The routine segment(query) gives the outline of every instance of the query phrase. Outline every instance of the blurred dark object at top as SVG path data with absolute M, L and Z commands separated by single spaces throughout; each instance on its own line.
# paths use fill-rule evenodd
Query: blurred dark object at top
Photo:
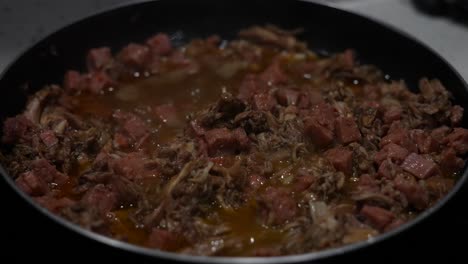
M 451 16 L 452 17 L 459 21 L 468 22 L 468 0 L 413 0 L 413 3 L 419 8 L 425 12 L 435 15 Z

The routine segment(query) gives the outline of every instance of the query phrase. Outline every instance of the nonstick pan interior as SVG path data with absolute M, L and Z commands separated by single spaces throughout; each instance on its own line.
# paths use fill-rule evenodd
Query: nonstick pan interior
M 0 80 L 1 93 L 0 102 L 0 120 L 18 113 L 23 107 L 28 95 L 47 84 L 61 83 L 64 72 L 68 69 L 83 69 L 87 50 L 93 47 L 109 46 L 116 50 L 131 42 L 140 42 L 156 32 L 168 32 L 176 43 L 181 44 L 192 38 L 217 34 L 226 39 L 233 38 L 239 29 L 256 24 L 273 24 L 285 28 L 303 28 L 304 32 L 300 35 L 300 39 L 305 40 L 313 50 L 323 54 L 336 52 L 351 48 L 357 51 L 358 59 L 363 63 L 375 64 L 393 79 L 404 79 L 412 88 L 421 77 L 439 78 L 453 94 L 456 103 L 467 109 L 468 104 L 464 99 L 468 94 L 466 83 L 462 79 L 448 63 L 428 48 L 411 38 L 395 30 L 357 15 L 333 8 L 307 2 L 286 0 L 272 1 L 225 1 L 207 0 L 199 1 L 161 0 L 153 2 L 146 2 L 119 8 L 96 15 L 66 27 L 36 44 L 19 57 L 4 73 Z M 340 254 L 370 245 L 401 232 L 432 213 L 445 203 L 461 186 L 468 176 L 466 172 L 451 193 L 434 207 L 422 214 L 415 220 L 398 229 L 369 241 L 348 246 L 304 255 L 269 258 L 214 258 L 185 256 L 141 248 L 88 232 L 68 223 L 33 205 L 47 216 L 85 236 L 123 250 L 159 258 L 192 262 L 204 262 L 273 263 L 306 261 Z M 31 210 L 23 200 L 32 203 L 31 199 L 21 193 L 24 210 Z M 3 170 L 0 169 L 10 187 L 16 188 Z M 466 117 L 463 124 L 467 125 Z

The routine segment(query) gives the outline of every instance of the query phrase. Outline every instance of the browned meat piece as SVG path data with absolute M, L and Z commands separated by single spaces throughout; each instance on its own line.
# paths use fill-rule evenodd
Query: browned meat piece
M 352 158 L 353 152 L 350 150 L 346 148 L 342 147 L 336 147 L 325 152 L 325 156 L 334 167 L 335 169 L 344 173 L 348 175 L 352 175 Z
M 379 152 L 375 154 L 374 159 L 375 162 L 380 165 L 382 162 L 388 159 L 397 164 L 401 164 L 404 160 L 409 154 L 409 152 L 404 148 L 400 147 L 400 146 L 393 143 L 388 143 L 390 144 L 385 145 Z
M 406 158 L 401 166 L 404 170 L 412 174 L 418 178 L 423 179 L 427 178 L 434 175 L 438 172 L 438 168 L 436 164 L 432 161 L 427 159 L 420 155 L 413 153 L 412 153 L 407 157 Z
M 384 229 L 386 226 L 390 224 L 395 217 L 393 213 L 392 212 L 377 206 L 364 205 L 360 212 L 361 215 L 365 217 L 368 222 L 374 227 L 380 230 Z
M 400 192 L 404 194 L 409 203 L 415 208 L 421 210 L 425 209 L 428 205 L 429 201 L 429 196 L 427 190 L 422 186 L 412 179 L 413 180 L 407 180 L 404 176 L 400 174 L 395 178 L 394 183 L 395 189 L 399 190 Z
M 87 68 L 90 72 L 103 70 L 107 65 L 112 62 L 112 57 L 111 53 L 110 48 L 106 47 L 102 47 L 100 48 L 96 48 L 92 49 L 89 51 L 86 59 L 87 63 Z
M 339 141 L 343 144 L 347 144 L 352 142 L 359 141 L 361 138 L 361 134 L 358 127 L 356 123 L 352 117 L 339 117 L 336 119 L 335 126 L 336 134 Z
M 151 52 L 156 54 L 159 55 L 167 55 L 171 53 L 172 49 L 172 45 L 170 39 L 168 35 L 163 33 L 160 33 L 150 38 L 146 41 L 146 45 L 150 47 Z
M 286 188 L 281 188 L 267 187 L 263 193 L 262 193 L 257 201 L 259 205 L 261 219 L 265 224 L 270 225 L 280 225 L 284 224 L 288 221 L 293 219 L 297 213 L 297 205 L 292 193 L 290 193 Z
M 457 153 L 462 155 L 468 152 L 468 130 L 463 128 L 454 128 L 453 132 L 448 135 L 445 139 L 445 141 L 449 147 L 452 147 Z

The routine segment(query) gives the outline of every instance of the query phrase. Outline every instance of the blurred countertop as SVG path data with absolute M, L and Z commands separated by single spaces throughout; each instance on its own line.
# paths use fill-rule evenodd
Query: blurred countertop
M 138 0 L 86 0 L 74 1 L 52 0 L 0 0 L 0 70 L 4 69 L 16 56 L 30 45 L 45 36 L 61 27 L 95 12 L 114 6 L 131 2 L 138 2 Z M 446 59 L 468 80 L 468 26 L 458 23 L 447 17 L 435 17 L 423 14 L 414 8 L 410 0 L 308 0 L 314 2 L 318 2 L 352 11 L 387 23 L 408 33 L 434 49 Z M 375 40 L 377 46 L 379 40 Z

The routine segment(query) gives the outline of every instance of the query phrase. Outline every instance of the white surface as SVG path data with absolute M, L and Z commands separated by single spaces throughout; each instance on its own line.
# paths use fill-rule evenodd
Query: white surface
M 0 70 L 2 69 L 30 44 L 61 27 L 78 19 L 107 7 L 126 2 L 132 2 L 132 0 L 82 0 L 78 1 L 50 0 L 0 0 Z M 420 13 L 412 6 L 410 0 L 309 0 L 319 2 L 324 2 L 330 5 L 349 10 L 383 21 L 411 34 L 438 52 L 444 57 L 468 80 L 468 26 L 459 25 L 448 18 L 431 17 Z

